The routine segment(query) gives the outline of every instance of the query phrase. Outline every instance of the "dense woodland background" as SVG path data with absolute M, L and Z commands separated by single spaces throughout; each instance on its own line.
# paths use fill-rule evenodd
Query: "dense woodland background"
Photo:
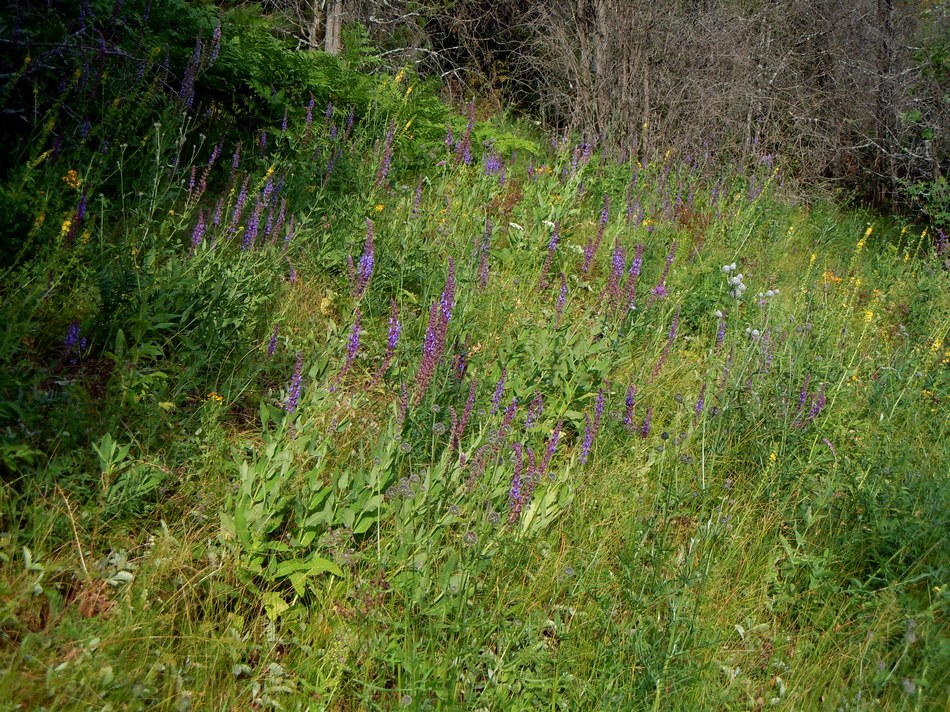
M 439 76 L 460 102 L 474 92 L 494 97 L 497 106 L 511 106 L 539 119 L 544 127 L 558 132 L 576 132 L 646 157 L 671 149 L 683 155 L 713 152 L 732 157 L 781 153 L 799 179 L 831 181 L 850 195 L 887 207 L 910 203 L 947 221 L 947 176 L 950 146 L 950 4 L 932 0 L 706 0 L 666 2 L 643 0 L 542 0 L 537 2 L 468 0 L 418 2 L 358 0 L 278 0 L 265 5 L 286 23 L 287 33 L 305 46 L 339 47 L 339 16 L 360 22 L 395 67 L 408 60 L 423 73 Z

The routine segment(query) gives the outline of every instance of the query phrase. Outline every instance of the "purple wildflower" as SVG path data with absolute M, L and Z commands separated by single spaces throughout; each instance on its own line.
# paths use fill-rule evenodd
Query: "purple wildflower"
M 660 357 L 652 370 L 650 378 L 652 379 L 656 377 L 662 368 L 668 356 L 671 347 L 676 337 L 679 319 L 680 309 L 679 306 L 673 316 L 670 328 L 668 338 Z
M 581 451 L 579 458 L 581 464 L 586 464 L 593 441 L 594 435 L 594 429 L 589 416 L 585 412 L 584 416 L 585 420 L 585 428 Z
M 598 434 L 600 429 L 602 416 L 605 404 L 605 391 L 603 386 L 599 390 L 597 398 L 595 402 L 594 431 L 595 436 Z
M 481 245 L 479 249 L 478 280 L 479 287 L 483 289 L 487 286 L 489 275 L 489 263 L 490 237 L 492 229 L 491 221 L 488 221 Z
M 474 405 L 477 388 L 477 380 L 473 380 L 471 384 L 469 394 L 455 433 L 454 446 L 460 448 L 460 442 Z
M 391 299 L 391 313 L 389 321 L 387 344 L 387 350 L 382 363 L 373 379 L 376 383 L 388 369 L 397 347 L 401 330 L 401 324 L 398 317 L 398 310 L 395 301 Z
M 548 441 L 542 461 L 539 476 L 543 477 L 549 466 L 555 454 L 564 421 L 559 420 Z
M 275 323 L 271 337 L 269 342 L 267 352 L 269 358 L 275 353 L 278 342 L 279 330 L 279 325 Z
M 469 339 L 467 335 L 460 346 L 457 336 L 453 345 L 453 354 L 451 371 L 454 378 L 459 382 L 463 381 L 468 367 L 468 357 Z
M 808 387 L 811 377 L 810 371 L 806 376 L 804 383 L 800 392 L 798 404 L 798 410 L 800 411 L 804 406 L 806 402 L 808 394 Z
M 633 420 L 635 402 L 636 386 L 632 384 L 627 389 L 625 400 L 625 404 L 626 408 L 624 420 L 624 425 L 629 428 L 634 427 L 634 418 Z
M 418 179 L 413 201 L 412 214 L 417 214 L 419 209 L 420 200 L 421 200 L 423 184 L 422 182 L 422 178 Z
M 500 428 L 500 433 L 505 434 L 508 432 L 518 410 L 518 397 L 513 397 L 512 401 L 505 410 L 502 424 Z
M 63 342 L 64 348 L 67 354 L 71 353 L 76 345 L 79 341 L 81 332 L 78 320 L 73 320 L 70 324 Z
M 447 122 L 446 127 L 446 136 L 444 142 L 447 148 L 451 150 L 455 142 L 452 129 L 451 123 Z
M 250 177 L 246 176 L 244 180 L 236 202 L 232 212 L 232 219 L 229 227 L 229 231 L 232 235 L 236 230 L 242 215 L 244 206 L 247 198 L 247 191 Z
M 584 259 L 582 271 L 586 273 L 589 269 L 592 261 L 602 241 L 609 218 L 609 195 L 605 193 L 603 208 L 600 217 L 599 227 L 595 237 L 590 238 L 584 250 Z
M 543 411 L 543 397 L 540 391 L 536 391 L 527 412 L 526 421 L 526 428 L 531 428 L 535 422 L 536 418 L 540 417 Z
M 303 354 L 298 352 L 297 356 L 294 374 L 292 378 L 287 400 L 285 405 L 285 409 L 288 414 L 292 414 L 295 412 L 298 402 L 301 389 L 303 361 Z
M 557 321 L 559 322 L 563 314 L 566 302 L 567 288 L 566 276 L 563 271 L 560 274 L 560 288 L 556 306 Z
M 493 415 L 498 411 L 504 390 L 507 371 L 503 368 L 499 379 L 496 383 L 492 399 L 492 405 L 490 413 Z
M 211 53 L 209 59 L 208 68 L 212 67 L 216 61 L 220 52 L 222 28 L 220 21 L 216 26 L 213 32 Z
M 649 435 L 652 417 L 652 407 L 648 407 L 642 426 L 640 430 L 640 437 L 644 439 Z
M 515 467 L 509 494 L 509 506 L 510 512 L 509 519 L 509 523 L 516 521 L 521 512 L 523 504 L 521 474 L 523 466 L 523 453 L 521 443 L 513 443 L 512 448 L 515 453 Z
M 612 255 L 612 265 L 606 288 L 604 293 L 611 308 L 615 308 L 620 301 L 621 297 L 620 285 L 626 265 L 626 251 L 621 244 L 619 238 L 615 242 L 615 246 Z
M 363 252 L 356 270 L 354 290 L 357 298 L 364 295 L 369 284 L 374 268 L 374 257 L 373 224 L 369 218 L 366 218 L 367 232 Z
M 539 282 L 539 287 L 543 290 L 547 288 L 548 283 L 547 278 L 559 240 L 559 222 L 555 222 L 552 231 L 549 241 L 545 261 L 542 267 L 541 276 Z
M 392 144 L 395 132 L 395 121 L 392 121 L 386 136 L 383 149 L 382 158 L 376 176 L 375 183 L 376 187 L 381 187 L 389 172 L 392 154 Z
M 358 305 L 356 311 L 354 320 L 347 346 L 347 352 L 346 359 L 343 371 L 347 371 L 357 357 L 360 346 L 361 318 L 361 309 Z
M 694 410 L 694 415 L 697 419 L 701 415 L 704 409 L 705 403 L 705 393 L 707 386 L 705 382 L 701 388 Z
M 203 240 L 206 229 L 206 225 L 203 210 L 199 210 L 198 220 L 193 230 L 191 240 L 191 253 L 195 252 Z
M 724 339 L 726 327 L 726 318 L 725 313 L 719 311 L 719 325 L 716 340 L 716 349 L 718 353 L 721 349 Z
M 454 260 L 450 257 L 446 284 L 439 301 L 432 303 L 430 310 L 430 317 L 426 332 L 423 348 L 423 355 L 416 380 L 415 403 L 420 402 L 428 388 L 436 369 L 441 361 L 445 351 L 446 335 L 454 306 L 455 284 L 455 267 Z
M 407 415 L 409 403 L 409 393 L 407 385 L 404 380 L 400 385 L 401 392 L 398 410 L 398 422 L 400 426 L 404 423 Z
M 345 125 L 344 138 L 348 139 L 352 131 L 354 123 L 355 115 L 355 110 L 352 106 L 349 110 Z
M 636 308 L 635 302 L 636 298 L 636 289 L 642 266 L 644 247 L 644 243 L 638 243 L 636 246 L 635 256 L 629 269 L 626 290 L 626 298 L 628 311 Z

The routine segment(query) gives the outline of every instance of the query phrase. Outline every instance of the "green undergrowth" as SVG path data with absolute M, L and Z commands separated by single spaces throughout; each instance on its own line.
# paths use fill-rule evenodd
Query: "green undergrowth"
M 217 16 L 203 6 L 169 1 L 145 6 L 93 3 L 74 15 L 36 9 L 24 17 L 2 100 L 21 120 L 4 149 L 0 360 L 0 702 L 8 709 L 318 709 L 941 709 L 950 694 L 948 643 L 950 314 L 946 247 L 919 226 L 787 197 L 771 155 L 723 168 L 714 156 L 617 155 L 579 140 L 554 142 L 466 107 L 457 114 L 411 73 L 373 75 L 372 53 L 353 36 L 343 59 L 295 51 L 274 37 L 260 13 L 242 7 Z

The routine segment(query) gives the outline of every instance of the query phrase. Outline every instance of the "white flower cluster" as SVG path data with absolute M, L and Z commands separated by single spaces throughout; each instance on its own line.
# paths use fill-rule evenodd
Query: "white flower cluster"
M 762 335 L 758 329 L 752 329 L 751 327 L 747 327 L 746 332 L 753 340 L 757 339 Z
M 743 274 L 740 273 L 728 278 L 728 282 L 731 288 L 730 291 L 730 295 L 735 299 L 740 299 L 747 288 L 743 281 Z M 736 262 L 728 265 L 724 265 L 721 270 L 724 274 L 728 275 L 737 269 Z

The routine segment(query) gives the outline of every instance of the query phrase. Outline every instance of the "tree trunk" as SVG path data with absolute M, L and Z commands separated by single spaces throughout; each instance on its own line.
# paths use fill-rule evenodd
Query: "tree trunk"
M 332 0 L 332 1 L 327 13 L 327 18 L 324 45 L 324 50 L 330 54 L 339 54 L 342 46 L 341 36 L 343 13 L 343 0 Z

